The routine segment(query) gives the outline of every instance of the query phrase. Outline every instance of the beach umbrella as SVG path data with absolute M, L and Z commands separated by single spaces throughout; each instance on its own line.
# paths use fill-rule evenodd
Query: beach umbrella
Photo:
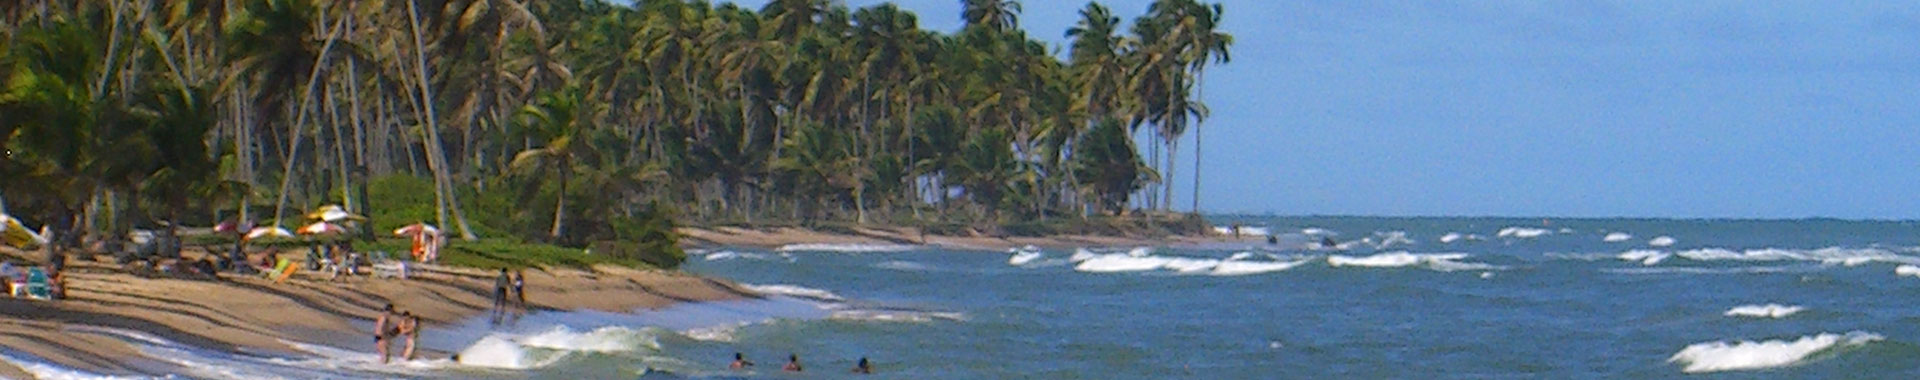
M 338 205 L 325 205 L 306 215 L 310 219 L 336 223 L 343 221 L 352 220 L 357 221 L 366 219 L 364 217 L 350 213 L 342 207 Z
M 395 236 L 412 236 L 424 234 L 438 234 L 439 232 L 438 228 L 428 224 L 422 223 L 417 223 L 408 225 L 392 231 Z
M 295 236 L 292 232 L 280 227 L 259 227 L 251 230 L 243 236 L 245 239 L 250 240 L 269 238 L 290 238 Z
M 30 249 L 49 243 L 44 233 L 35 233 L 16 218 L 0 213 L 0 244 L 26 249 Z
M 346 232 L 345 228 L 339 225 L 322 221 L 307 225 L 302 227 L 297 230 L 298 234 L 303 235 L 323 235 L 342 234 Z

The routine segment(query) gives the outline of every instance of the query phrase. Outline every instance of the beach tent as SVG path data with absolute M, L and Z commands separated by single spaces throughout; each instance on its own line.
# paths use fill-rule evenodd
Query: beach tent
M 5 245 L 25 249 L 35 248 L 41 245 L 48 244 L 48 240 L 43 233 L 35 233 L 16 218 L 0 213 L 0 245 Z
M 306 216 L 310 219 L 333 223 L 339 223 L 345 221 L 355 221 L 366 220 L 363 216 L 356 215 L 349 212 L 339 205 L 327 205 L 321 207 L 310 213 Z
M 259 227 L 251 230 L 243 236 L 248 240 L 256 240 L 270 238 L 288 238 L 296 236 L 291 232 L 281 227 Z

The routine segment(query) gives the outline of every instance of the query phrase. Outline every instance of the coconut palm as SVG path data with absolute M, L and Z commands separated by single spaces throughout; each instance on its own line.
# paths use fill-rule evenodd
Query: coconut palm
M 962 19 L 967 27 L 983 26 L 996 31 L 1010 31 L 1018 29 L 1018 14 L 1022 12 L 1022 7 L 1020 2 L 1016 0 L 961 0 L 962 6 Z

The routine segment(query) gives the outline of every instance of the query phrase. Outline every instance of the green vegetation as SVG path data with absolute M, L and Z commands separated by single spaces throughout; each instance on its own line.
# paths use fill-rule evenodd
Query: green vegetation
M 918 16 L 889 3 L 851 10 L 828 0 L 774 0 L 757 9 L 700 1 L 644 0 L 622 5 L 599 0 L 245 0 L 199 1 L 111 0 L 76 2 L 25 0 L 0 4 L 0 191 L 14 214 L 64 230 L 61 236 L 110 235 L 163 221 L 200 225 L 238 218 L 295 226 L 306 209 L 333 203 L 372 218 L 362 239 L 414 222 L 430 222 L 467 239 L 448 260 L 476 265 L 587 262 L 600 259 L 519 242 L 607 248 L 609 261 L 676 263 L 673 222 L 942 225 L 1019 234 L 1123 226 L 1137 208 L 1169 210 L 1177 140 L 1207 117 L 1197 92 L 1207 65 L 1226 62 L 1233 37 L 1219 30 L 1223 7 L 1191 0 L 1157 0 L 1127 27 L 1098 2 L 1085 4 L 1064 61 L 1018 26 L 1018 1 L 962 0 L 966 28 L 951 34 L 919 29 Z M 1138 222 L 1178 226 L 1185 217 L 1153 216 Z

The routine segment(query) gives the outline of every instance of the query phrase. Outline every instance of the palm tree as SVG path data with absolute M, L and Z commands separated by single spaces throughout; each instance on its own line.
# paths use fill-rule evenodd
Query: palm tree
M 557 241 L 563 238 L 568 181 L 571 175 L 583 161 L 590 161 L 595 154 L 591 144 L 578 140 L 585 131 L 581 118 L 586 108 L 584 90 L 570 86 L 537 96 L 537 101 L 520 109 L 519 114 L 522 119 L 520 126 L 530 137 L 545 141 L 542 147 L 523 150 L 515 155 L 509 166 L 513 171 L 549 173 L 557 178 L 553 182 L 558 186 L 552 223 L 548 237 Z
M 1022 12 L 1022 7 L 1020 2 L 1016 0 L 961 0 L 963 10 L 962 19 L 967 27 L 983 26 L 996 31 L 1004 32 L 1018 29 L 1018 14 Z
M 1209 5 L 1191 3 L 1188 8 L 1191 14 L 1188 18 L 1190 30 L 1184 43 L 1189 47 L 1185 50 L 1189 56 L 1185 58 L 1194 75 L 1197 97 L 1204 99 L 1203 83 L 1204 73 L 1209 61 L 1225 64 L 1231 61 L 1229 49 L 1233 42 L 1233 36 L 1218 30 L 1223 18 L 1224 9 L 1222 5 L 1217 3 Z M 1199 212 L 1202 151 L 1201 125 L 1206 118 L 1204 113 L 1195 118 L 1195 153 L 1196 157 L 1193 182 L 1192 211 Z

